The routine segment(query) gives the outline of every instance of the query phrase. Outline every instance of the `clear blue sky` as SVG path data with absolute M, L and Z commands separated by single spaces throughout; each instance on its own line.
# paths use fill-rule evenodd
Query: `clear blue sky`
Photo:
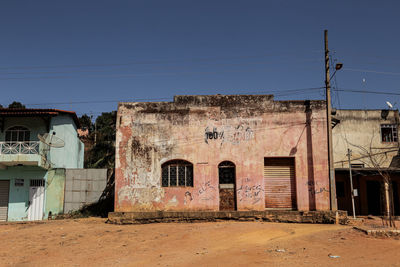
M 81 101 L 110 101 L 161 98 L 167 100 L 178 94 L 221 94 L 274 93 L 277 99 L 324 99 L 323 90 L 294 91 L 290 94 L 281 91 L 324 86 L 323 37 L 324 28 L 329 30 L 329 45 L 334 59 L 344 63 L 344 69 L 336 74 L 338 88 L 399 93 L 400 64 L 400 1 L 299 1 L 280 0 L 260 1 L 173 1 L 110 1 L 57 1 L 2 1 L 0 5 L 0 104 L 7 105 L 14 100 L 29 104 L 28 107 L 50 107 L 73 110 L 79 114 L 115 110 L 118 102 L 90 103 L 73 103 Z M 385 101 L 400 102 L 399 96 L 333 92 L 333 106 L 344 108 L 386 108 Z

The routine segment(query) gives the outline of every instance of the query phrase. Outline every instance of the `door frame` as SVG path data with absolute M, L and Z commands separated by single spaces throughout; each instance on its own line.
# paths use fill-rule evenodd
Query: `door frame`
M 238 210 L 237 195 L 237 191 L 236 193 L 237 187 L 237 181 L 236 170 L 236 166 L 234 162 L 229 160 L 222 160 L 218 165 L 218 176 L 219 202 L 219 209 L 221 212 L 221 195 L 220 193 L 221 189 L 228 189 L 226 188 L 221 188 L 220 177 L 220 169 L 223 168 L 229 168 L 233 169 L 233 175 L 234 173 L 233 182 L 233 198 L 234 206 L 232 210 L 229 211 L 236 211 Z M 231 166 L 222 166 L 220 165 L 224 163 L 231 164 Z

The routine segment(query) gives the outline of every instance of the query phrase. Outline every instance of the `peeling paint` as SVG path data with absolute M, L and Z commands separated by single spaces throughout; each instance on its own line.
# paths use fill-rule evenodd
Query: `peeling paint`
M 116 192 L 115 211 L 170 210 L 218 210 L 220 198 L 219 190 L 218 163 L 228 160 L 236 165 L 236 200 L 238 210 L 265 210 L 265 197 L 263 171 L 264 157 L 295 157 L 297 203 L 299 211 L 312 209 L 325 210 L 329 209 L 329 195 L 325 192 L 310 194 L 307 181 L 319 182 L 320 188 L 329 189 L 326 134 L 325 105 L 324 101 L 274 101 L 272 95 L 259 96 L 177 96 L 173 102 L 137 103 L 119 103 L 118 117 L 122 119 L 117 127 L 116 176 Z M 161 187 L 161 165 L 170 160 L 184 160 L 193 163 L 193 187 Z M 306 110 L 312 110 L 312 119 L 308 117 Z M 312 166 L 309 162 L 309 157 L 313 157 Z

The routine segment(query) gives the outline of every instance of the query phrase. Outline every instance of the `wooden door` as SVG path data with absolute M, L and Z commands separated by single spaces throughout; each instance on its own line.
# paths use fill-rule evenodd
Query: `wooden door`
M 236 210 L 236 183 L 235 166 L 232 162 L 224 161 L 218 165 L 219 171 L 219 182 L 220 210 L 223 211 Z

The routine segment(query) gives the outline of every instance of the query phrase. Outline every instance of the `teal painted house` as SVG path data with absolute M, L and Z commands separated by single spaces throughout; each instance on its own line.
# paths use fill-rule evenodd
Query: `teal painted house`
M 16 109 L 0 108 L 0 221 L 14 221 L 37 220 L 45 219 L 50 215 L 55 215 L 63 212 L 65 180 L 66 169 L 76 169 L 83 168 L 84 145 L 78 138 L 77 132 L 79 121 L 75 112 L 53 109 Z

